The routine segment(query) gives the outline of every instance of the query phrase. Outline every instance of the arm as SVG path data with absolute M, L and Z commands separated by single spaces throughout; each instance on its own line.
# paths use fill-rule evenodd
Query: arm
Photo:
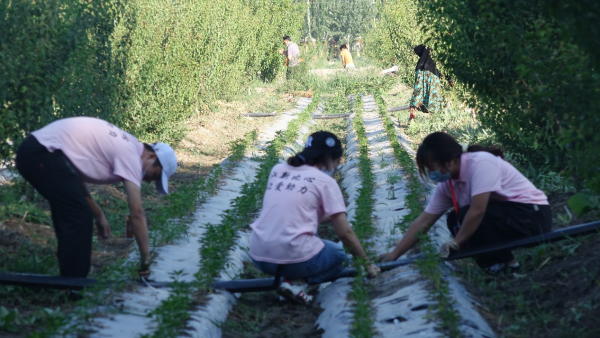
M 325 216 L 321 219 L 320 223 L 322 224 L 331 222 L 331 217 L 329 216 Z
M 471 205 L 464 219 L 460 229 L 454 241 L 459 246 L 465 243 L 473 234 L 477 229 L 482 221 L 486 211 L 489 199 L 491 193 L 487 192 L 473 196 L 471 200 Z
M 350 248 L 351 254 L 355 257 L 364 257 L 369 264 L 367 268 L 367 272 L 370 278 L 376 277 L 380 270 L 377 266 L 370 262 L 359 240 L 354 232 L 350 226 L 347 219 L 346 213 L 341 213 L 335 214 L 330 216 L 335 230 L 338 236 L 344 245 Z
M 92 210 L 93 215 L 96 220 L 96 224 L 98 232 L 98 237 L 102 239 L 108 239 L 111 234 L 111 229 L 105 216 L 103 212 L 91 195 L 89 188 L 84 181 L 80 180 L 80 184 L 85 197 Z
M 355 257 L 364 257 L 368 259 L 364 250 L 359 240 L 351 227 L 348 222 L 347 217 L 345 213 L 339 213 L 334 215 L 330 216 L 336 233 L 344 245 L 350 249 L 351 254 Z
M 133 230 L 140 252 L 141 261 L 143 267 L 150 263 L 150 255 L 148 233 L 145 213 L 142 207 L 141 192 L 141 188 L 131 181 L 125 180 L 124 183 L 126 192 L 128 199 L 130 211 L 130 217 L 132 224 Z
M 94 217 L 97 219 L 103 216 L 103 212 L 95 201 L 92 197 L 89 188 L 85 182 L 81 180 L 80 179 L 80 183 L 86 199 L 92 210 Z
M 419 234 L 428 232 L 431 227 L 443 214 L 430 214 L 424 211 L 411 225 L 398 244 L 391 253 L 380 255 L 379 260 L 382 261 L 394 261 L 404 254 L 416 244 L 419 240 L 417 236 Z

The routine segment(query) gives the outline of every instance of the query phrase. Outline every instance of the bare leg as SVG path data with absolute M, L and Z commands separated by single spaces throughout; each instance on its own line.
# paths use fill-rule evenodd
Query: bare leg
M 410 114 L 408 122 L 410 125 L 410 123 L 415 117 L 416 112 L 416 108 L 414 107 L 410 107 Z

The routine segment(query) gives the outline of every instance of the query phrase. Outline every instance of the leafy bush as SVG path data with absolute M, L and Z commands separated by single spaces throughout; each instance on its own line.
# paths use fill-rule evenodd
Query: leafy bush
M 365 51 L 372 57 L 378 60 L 388 68 L 393 63 L 399 66 L 399 70 L 402 81 L 408 85 L 413 86 L 415 73 L 414 71 L 418 58 L 412 48 L 424 42 L 424 34 L 421 30 L 417 20 L 417 1 L 413 0 L 398 0 L 386 2 L 386 5 L 381 7 L 379 12 L 380 18 L 376 26 L 367 34 Z
M 46 1 L 20 1 L 0 0 L 0 86 L 0 160 L 10 159 L 13 151 L 27 133 L 59 118 L 77 115 L 98 116 L 110 120 L 113 113 L 122 70 L 118 55 L 113 54 L 122 46 L 111 46 L 110 37 L 113 31 L 112 21 L 121 7 L 117 1 L 50 0 Z
M 135 21 L 135 28 L 132 33 L 128 57 L 129 63 L 127 77 L 129 96 L 124 110 L 119 119 L 120 125 L 145 139 L 152 139 L 159 136 L 168 141 L 179 141 L 185 128 L 183 123 L 192 113 L 200 113 L 204 104 L 217 99 L 229 98 L 246 88 L 249 79 L 259 74 L 267 80 L 273 79 L 282 68 L 283 59 L 276 51 L 283 47 L 282 36 L 288 34 L 294 36 L 302 24 L 302 9 L 289 0 L 284 1 L 262 0 L 168 1 L 164 0 L 136 1 L 131 2 L 128 20 Z M 127 26 L 123 23 L 120 29 L 125 30 Z
M 185 120 L 192 114 L 201 112 L 206 103 L 219 99 L 227 99 L 245 89 L 251 79 L 259 76 L 266 80 L 273 80 L 283 68 L 283 59 L 276 51 L 282 47 L 282 35 L 297 36 L 303 20 L 304 5 L 291 0 L 217 0 L 211 1 L 129 0 L 90 1 L 76 0 L 52 0 L 40 2 L 0 0 L 0 117 L 3 122 L 0 126 L 0 159 L 9 160 L 25 135 L 57 119 L 77 115 L 95 116 L 109 120 L 146 141 L 178 142 L 183 136 Z
M 498 141 L 510 151 L 516 160 L 538 166 L 545 166 L 554 171 L 562 171 L 566 168 L 581 178 L 599 175 L 600 135 L 593 130 L 600 121 L 598 110 L 600 99 L 600 78 L 598 71 L 598 46 L 589 42 L 599 35 L 595 25 L 584 26 L 578 21 L 580 16 L 584 22 L 595 22 L 599 19 L 598 4 L 587 1 L 588 6 L 578 4 L 572 8 L 552 0 L 527 1 L 523 0 L 502 1 L 446 0 L 429 1 L 399 0 L 386 3 L 382 10 L 384 28 L 379 29 L 388 34 L 387 43 L 378 49 L 391 48 L 395 50 L 394 56 L 401 66 L 415 67 L 403 58 L 405 45 L 426 42 L 433 50 L 433 56 L 443 72 L 453 76 L 460 84 L 453 89 L 477 109 L 483 126 L 493 131 Z M 381 52 L 377 55 L 390 58 L 389 53 Z

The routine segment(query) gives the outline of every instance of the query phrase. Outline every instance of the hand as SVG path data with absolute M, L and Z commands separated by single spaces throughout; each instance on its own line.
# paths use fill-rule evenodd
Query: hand
M 104 214 L 103 214 L 98 218 L 96 219 L 97 235 L 99 239 L 104 240 L 110 238 L 111 234 L 111 228 Z
M 140 279 L 143 278 L 147 278 L 151 275 L 150 262 L 148 261 L 144 263 L 142 263 L 140 268 L 137 272 Z
M 376 278 L 381 271 L 380 268 L 375 265 L 371 263 L 368 267 L 367 270 L 367 271 L 369 278 Z
M 137 272 L 140 279 L 143 278 L 147 278 L 151 275 L 151 271 L 149 268 L 145 270 L 138 270 Z
M 395 258 L 392 252 L 388 252 L 390 253 L 381 254 L 378 258 L 380 263 L 381 262 L 382 263 L 394 261 L 396 260 L 396 256 Z
M 280 49 L 277 51 L 281 54 L 285 53 L 284 52 L 284 49 Z
M 450 254 L 451 250 L 456 250 L 456 251 L 460 250 L 460 249 L 459 245 L 452 241 L 448 242 L 446 242 L 441 245 L 439 250 L 441 258 L 447 258 Z

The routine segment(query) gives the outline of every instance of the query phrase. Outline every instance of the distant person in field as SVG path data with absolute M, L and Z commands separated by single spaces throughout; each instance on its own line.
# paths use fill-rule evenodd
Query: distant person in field
M 285 46 L 286 44 L 287 50 L 281 49 L 278 51 L 286 57 L 286 64 L 287 68 L 286 77 L 288 80 L 294 77 L 297 72 L 297 70 L 300 60 L 300 53 L 298 45 L 296 43 L 292 42 L 290 36 L 283 36 L 283 42 Z
M 266 274 L 283 276 L 284 280 L 277 292 L 286 298 L 304 304 L 310 303 L 313 299 L 303 291 L 305 283 L 321 283 L 334 277 L 344 270 L 344 263 L 349 259 L 342 246 L 330 241 L 321 239 L 317 235 L 318 224 L 331 221 L 334 229 L 343 244 L 348 247 L 353 255 L 367 259 L 365 252 L 346 217 L 346 205 L 339 186 L 333 176 L 343 152 L 340 140 L 330 132 L 320 131 L 310 135 L 302 151 L 289 159 L 286 164 L 278 164 L 272 169 L 263 201 L 263 206 L 260 216 L 252 225 L 253 232 L 250 243 L 250 255 L 255 265 Z M 368 268 L 369 277 L 375 277 L 380 269 L 371 263 Z
M 150 253 L 147 224 L 141 197 L 141 181 L 156 182 L 157 192 L 167 195 L 169 178 L 177 169 L 177 159 L 174 151 L 169 145 L 162 143 L 147 144 L 139 142 L 134 136 L 103 120 L 90 117 L 72 117 L 55 121 L 42 128 L 31 133 L 18 148 L 16 156 L 16 166 L 19 172 L 50 204 L 54 229 L 58 240 L 58 260 L 61 276 L 70 277 L 86 277 L 90 271 L 93 227 L 93 220 L 96 220 L 97 234 L 100 239 L 108 239 L 111 235 L 111 228 L 102 210 L 92 197 L 86 183 L 107 184 L 123 182 L 128 201 L 133 230 L 140 252 L 142 266 L 138 272 L 141 277 L 149 276 Z
M 355 68 L 355 65 L 354 65 L 352 56 L 348 49 L 346 44 L 342 44 L 340 47 L 340 54 L 342 62 L 343 67 L 347 69 L 354 68 Z
M 442 111 L 442 98 L 440 95 L 440 79 L 442 75 L 436 70 L 436 65 L 431 56 L 431 50 L 422 44 L 415 47 L 414 51 L 419 57 L 415 72 L 415 80 L 413 94 L 410 101 L 410 109 L 409 124 L 415 117 L 416 111 L 419 110 L 428 113 L 436 114 Z M 452 79 L 448 79 L 450 86 L 454 86 Z
M 438 131 L 427 136 L 419 147 L 416 156 L 419 172 L 437 184 L 435 191 L 426 209 L 411 225 L 394 250 L 379 257 L 381 261 L 394 261 L 404 254 L 418 242 L 417 234 L 426 233 L 445 212 L 451 210 L 447 217 L 447 225 L 454 239 L 443 244 L 440 248 L 441 257 L 448 257 L 451 251 L 488 246 L 497 243 L 546 233 L 551 230 L 552 219 L 547 197 L 513 166 L 503 158 L 503 151 L 497 147 L 468 146 L 459 144 L 452 136 Z M 510 250 L 476 256 L 475 262 L 489 274 L 496 275 L 500 273 L 518 271 L 519 265 Z

